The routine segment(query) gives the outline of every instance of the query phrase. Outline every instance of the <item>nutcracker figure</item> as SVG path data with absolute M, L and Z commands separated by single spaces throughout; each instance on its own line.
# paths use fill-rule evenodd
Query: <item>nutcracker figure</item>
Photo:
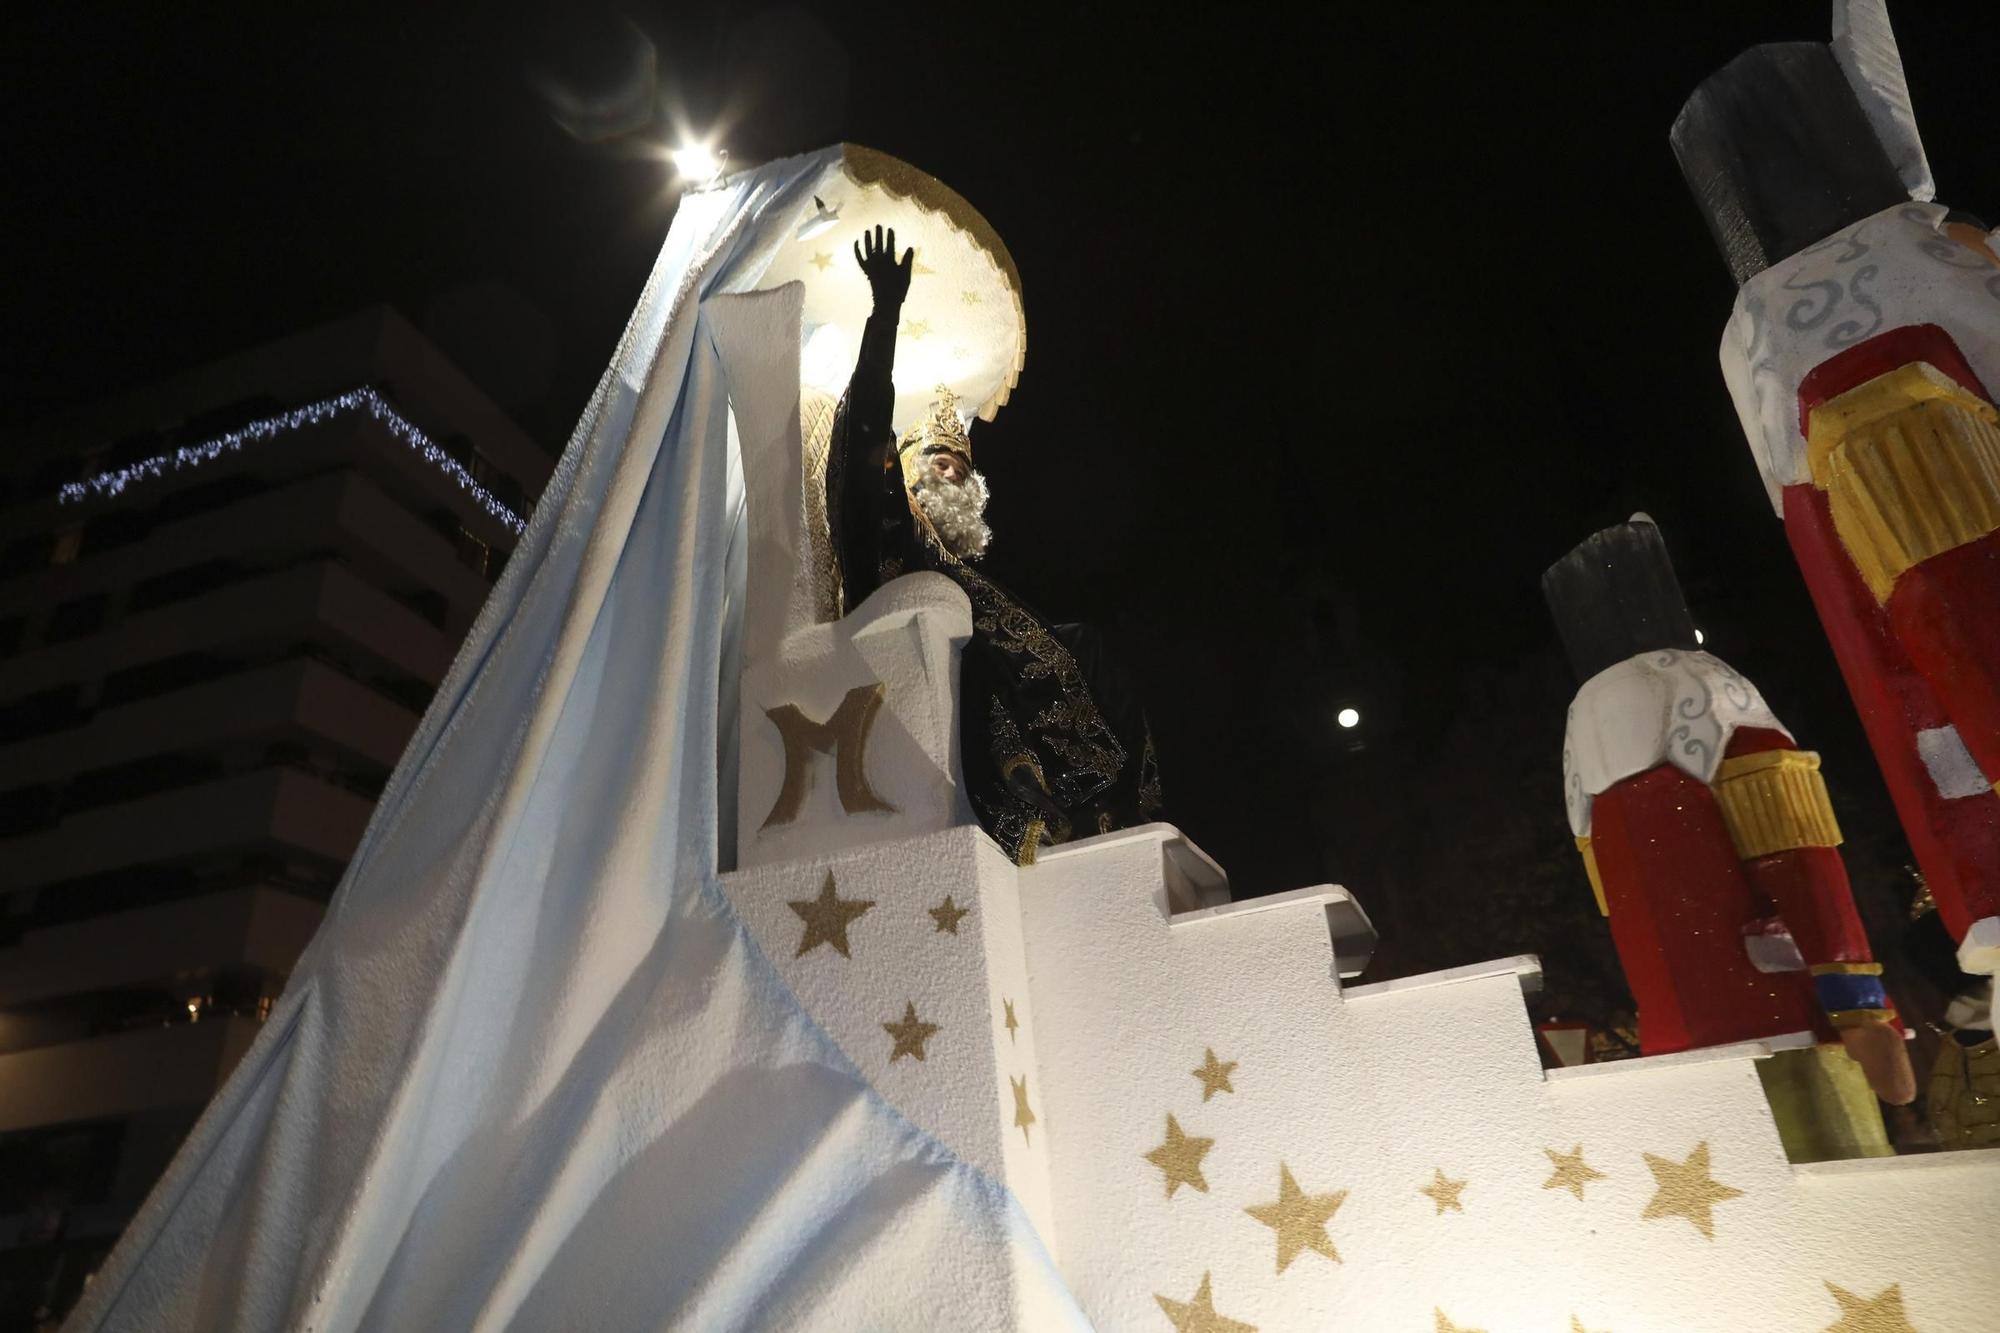
M 1724 377 L 1913 849 L 1967 972 L 2000 972 L 2000 594 L 2000 420 L 1992 396 L 2000 380 L 2000 254 L 1983 223 L 1937 204 L 1894 41 L 1880 0 L 1839 0 L 1833 41 L 1753 47 L 1705 82 L 1686 102 L 1670 137 L 1686 178 L 1741 289 L 1720 348 Z
M 1702 649 L 1659 530 L 1644 514 L 1591 536 L 1545 572 L 1542 587 L 1580 686 L 1570 710 L 1564 745 L 1565 798 L 1573 832 L 1637 1004 L 1642 1051 L 1649 1055 L 1803 1033 L 1814 1034 L 1814 1046 L 1767 1062 L 1766 1083 L 1794 1158 L 1889 1152 L 1871 1092 L 1894 1104 L 1909 1103 L 1916 1094 L 1903 1035 L 1854 904 L 1818 755 L 1800 748 L 1747 677 Z

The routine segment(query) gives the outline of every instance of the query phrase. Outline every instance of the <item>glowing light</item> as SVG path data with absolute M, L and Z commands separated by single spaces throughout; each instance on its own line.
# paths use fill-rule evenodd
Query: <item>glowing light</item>
M 1698 628 L 1694 630 L 1694 635 L 1697 645 L 1702 645 L 1705 641 L 1705 636 L 1702 630 Z
M 672 152 L 672 159 L 679 175 L 686 181 L 697 184 L 706 184 L 721 175 L 727 156 L 727 152 L 718 153 L 706 144 L 696 143 L 687 145 Z
M 1339 726 L 1345 729 L 1351 729 L 1359 725 L 1360 717 L 1359 711 L 1352 707 L 1346 707 L 1339 710 L 1336 717 Z
M 183 447 L 61 486 L 58 499 L 65 504 L 121 495 L 130 485 L 201 465 L 254 444 L 358 410 L 367 412 L 394 436 L 463 488 L 485 511 L 519 535 L 525 528 L 526 520 L 482 486 L 465 467 L 398 412 L 371 387 L 364 386 L 334 397 L 255 422 L 197 445 Z
M 796 238 L 801 241 L 809 240 L 826 232 L 837 224 L 839 217 L 839 209 L 829 209 L 817 195 L 813 197 L 817 212 L 801 224 L 796 233 Z

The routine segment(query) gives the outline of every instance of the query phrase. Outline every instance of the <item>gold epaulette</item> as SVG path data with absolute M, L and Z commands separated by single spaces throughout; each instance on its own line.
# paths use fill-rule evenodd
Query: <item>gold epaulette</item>
M 1835 847 L 1843 840 L 1821 774 L 1818 754 L 1799 750 L 1769 750 L 1726 759 L 1719 769 L 1713 790 L 1739 858 L 1748 860 L 1802 847 Z
M 2000 529 L 2000 413 L 1990 404 L 1927 363 L 1913 362 L 1866 382 L 1812 409 L 1808 423 L 1808 459 L 1814 484 L 1826 492 L 1835 527 L 1854 564 L 1880 603 L 1887 601 L 1900 575 L 1918 563 Z

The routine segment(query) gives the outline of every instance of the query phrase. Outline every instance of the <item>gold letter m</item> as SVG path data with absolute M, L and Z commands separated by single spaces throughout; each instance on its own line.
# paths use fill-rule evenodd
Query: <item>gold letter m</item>
M 832 753 L 835 759 L 836 787 L 843 810 L 850 814 L 871 811 L 894 812 L 896 808 L 875 794 L 865 775 L 866 746 L 872 726 L 884 700 L 885 686 L 879 682 L 871 686 L 858 686 L 848 691 L 838 708 L 824 723 L 810 720 L 792 703 L 766 710 L 766 715 L 777 728 L 784 742 L 785 772 L 782 788 L 762 828 L 792 822 L 799 814 L 811 785 L 813 755 Z

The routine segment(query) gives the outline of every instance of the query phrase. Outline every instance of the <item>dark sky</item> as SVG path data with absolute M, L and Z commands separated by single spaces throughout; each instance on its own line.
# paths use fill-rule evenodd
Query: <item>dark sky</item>
M 616 337 L 669 220 L 673 197 L 662 164 L 624 145 L 585 145 L 556 126 L 530 75 L 602 88 L 632 49 L 620 13 L 657 45 L 662 90 L 696 126 L 721 125 L 736 164 L 852 139 L 928 168 L 972 200 L 1007 240 L 1025 281 L 1030 355 L 1014 401 L 974 439 L 994 489 L 995 571 L 1055 618 L 1103 622 L 1135 661 L 1160 738 L 1173 817 L 1231 870 L 1239 895 L 1344 878 L 1368 901 L 1387 846 L 1419 836 L 1409 818 L 1489 751 L 1532 752 L 1472 786 L 1562 841 L 1558 765 L 1568 678 L 1537 590 L 1540 570 L 1591 531 L 1643 507 L 1661 521 L 1710 646 L 1752 676 L 1835 773 L 1887 810 L 1721 384 L 1714 351 L 1733 289 L 1683 188 L 1665 134 L 1687 92 L 1748 44 L 1826 37 L 1826 3 L 1390 6 L 1279 18 L 1256 7 L 850 6 L 326 6 L 43 6 L 12 21 L 1 85 L 9 144 L 6 423 L 385 301 L 425 327 L 552 449 L 560 447 Z M 1902 4 L 1894 11 L 1942 198 L 1979 213 L 2000 211 L 2000 169 L 1993 166 L 1990 43 L 1968 39 L 1965 7 Z M 1362 708 L 1363 727 L 1343 738 L 1329 719 L 1342 702 Z

